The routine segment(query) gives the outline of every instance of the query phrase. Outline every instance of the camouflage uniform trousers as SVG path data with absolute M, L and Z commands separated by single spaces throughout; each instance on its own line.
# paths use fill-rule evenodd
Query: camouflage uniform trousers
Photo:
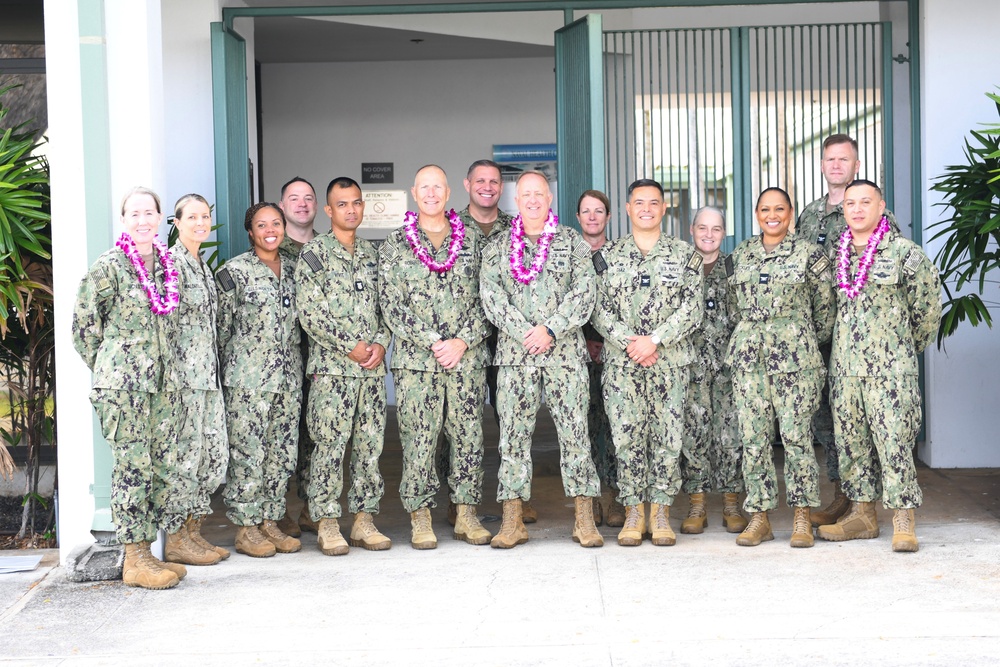
M 819 507 L 818 466 L 813 448 L 810 424 L 817 407 L 825 370 L 820 367 L 788 373 L 767 374 L 760 370 L 734 372 L 733 389 L 743 450 L 743 477 L 747 494 L 743 509 L 749 512 L 769 511 L 776 508 L 778 487 L 772 449 L 775 415 L 779 425 L 784 451 L 784 465 L 787 505 L 794 507 Z
M 441 488 L 434 454 L 438 448 L 439 434 L 443 432 L 449 445 L 445 449 L 450 452 L 448 480 L 451 501 L 456 504 L 478 505 L 482 502 L 483 466 L 483 442 L 482 421 L 485 380 L 484 368 L 457 373 L 439 373 L 397 369 L 393 373 L 397 391 L 397 415 L 403 455 L 403 462 L 400 495 L 404 509 L 409 513 L 425 507 L 436 507 L 434 497 Z
M 610 427 L 616 455 L 619 489 L 619 501 L 626 506 L 634 506 L 646 501 L 663 505 L 671 505 L 681 486 L 680 460 L 683 441 L 685 396 L 689 382 L 689 367 L 670 367 L 660 370 L 606 364 L 602 385 L 605 405 L 609 413 L 615 415 Z
M 817 412 L 813 419 L 812 426 L 815 440 L 824 447 L 827 473 L 830 482 L 836 482 L 840 480 L 838 453 L 834 438 L 829 389 L 829 384 L 824 383 Z M 831 347 L 830 343 L 823 343 L 819 348 L 823 358 L 824 367 L 829 368 L 830 364 Z
M 921 421 L 921 400 L 917 375 L 863 377 L 835 376 L 831 382 L 831 399 L 833 408 L 835 433 L 840 450 L 841 483 L 846 496 L 854 501 L 874 502 L 881 495 L 884 507 L 894 509 L 912 509 L 922 505 L 922 493 L 918 483 L 913 457 L 913 449 Z
M 600 483 L 606 489 L 618 491 L 618 476 L 617 465 L 608 417 L 605 409 L 601 383 L 603 364 L 598 362 L 587 363 L 590 386 L 590 393 L 588 409 L 588 430 L 591 442 L 591 456 L 594 461 Z
M 565 495 L 569 497 L 599 497 L 599 483 L 595 467 L 589 453 L 590 441 L 587 426 L 587 408 L 589 385 L 587 373 L 582 366 L 499 366 L 498 371 L 498 394 L 497 399 L 500 421 L 500 466 L 497 501 L 515 499 L 530 500 L 532 475 L 531 440 L 544 389 L 546 402 L 555 423 L 560 450 L 560 467 Z
M 683 481 L 682 490 L 687 494 L 710 492 L 739 493 L 744 490 L 742 470 L 742 446 L 740 440 L 731 379 L 727 373 L 707 371 L 703 380 L 690 382 L 688 386 L 685 427 L 685 442 L 682 452 L 681 466 Z
M 286 514 L 285 493 L 290 476 L 294 473 L 297 459 L 299 430 L 298 426 L 301 410 L 301 394 L 298 390 L 290 394 L 247 390 L 239 387 L 224 387 L 230 454 L 224 496 L 228 509 L 227 516 L 236 526 L 256 526 L 267 520 L 280 520 Z
M 366 512 L 377 515 L 385 484 L 379 469 L 379 459 L 383 449 L 386 418 L 386 393 L 385 378 L 381 376 L 356 377 L 333 375 L 316 375 L 312 378 L 307 409 L 310 436 L 314 442 L 308 490 L 309 512 L 313 522 L 325 518 L 339 518 L 342 513 L 340 501 L 344 483 L 344 461 L 347 445 L 351 442 L 350 470 L 351 484 L 348 490 L 348 508 L 351 513 Z
M 195 484 L 187 510 L 190 515 L 202 517 L 211 513 L 211 495 L 224 483 L 229 459 L 229 445 L 226 433 L 224 397 L 221 390 L 186 390 L 179 393 L 186 417 L 178 432 L 179 461 L 191 460 L 197 462 L 195 473 Z M 186 514 L 181 521 L 186 519 Z
M 154 456 L 161 457 L 165 465 L 176 464 L 176 455 L 171 446 L 177 409 L 175 392 L 153 393 L 95 388 L 89 396 L 101 423 L 103 436 L 111 448 L 114 460 L 112 472 L 111 505 L 112 519 L 116 526 L 116 536 L 121 545 L 154 540 L 162 519 L 162 508 L 159 503 L 165 496 L 165 482 L 155 474 L 154 467 Z
M 311 382 L 308 376 L 303 379 L 300 417 L 298 422 L 299 426 L 297 462 L 293 478 L 296 483 L 296 492 L 299 499 L 305 504 L 308 499 L 307 491 L 309 480 L 309 471 L 314 445 L 309 435 L 307 412 L 308 399 Z M 303 358 L 307 358 L 304 353 Z

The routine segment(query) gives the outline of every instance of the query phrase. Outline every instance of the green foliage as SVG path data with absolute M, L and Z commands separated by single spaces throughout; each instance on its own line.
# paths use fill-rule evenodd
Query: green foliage
M 44 317 L 44 311 L 50 309 L 52 296 L 50 223 L 47 162 L 41 157 L 32 156 L 31 152 L 39 143 L 37 132 L 25 131 L 24 124 L 0 132 L 0 336 L 6 336 L 9 330 L 9 320 L 12 313 L 24 329 L 28 327 L 30 318 Z M 0 123 L 9 110 L 0 103 Z M 0 89 L 1 96 L 16 86 Z
M 4 446 L 24 446 L 26 450 L 25 475 L 28 481 L 19 538 L 35 532 L 33 507 L 39 503 L 40 448 L 45 445 L 56 446 L 56 430 L 54 402 L 55 369 L 51 248 L 51 225 L 48 166 L 46 159 L 30 154 L 40 143 L 37 131 L 26 131 L 26 124 L 0 131 L 0 339 L 0 362 L 6 387 L 10 429 L 0 428 Z M 0 99 L 0 122 L 8 114 Z M 1 97 L 15 87 L 0 88 Z M 4 457 L 0 457 L 0 468 L 5 467 Z
M 941 270 L 942 281 L 946 296 L 943 315 L 938 335 L 938 345 L 955 332 L 961 322 L 968 320 L 972 327 L 984 323 L 992 329 L 992 320 L 988 306 L 981 297 L 987 285 L 989 273 L 1000 266 L 1000 123 L 984 124 L 984 130 L 969 132 L 975 142 L 965 141 L 966 164 L 948 166 L 945 174 L 936 178 L 932 189 L 945 194 L 945 200 L 939 204 L 952 213 L 950 217 L 931 226 L 941 228 L 930 240 L 944 239 L 944 244 L 935 258 Z M 968 284 L 977 286 L 978 293 L 956 295 Z M 987 93 L 995 105 L 1000 116 L 1000 95 Z

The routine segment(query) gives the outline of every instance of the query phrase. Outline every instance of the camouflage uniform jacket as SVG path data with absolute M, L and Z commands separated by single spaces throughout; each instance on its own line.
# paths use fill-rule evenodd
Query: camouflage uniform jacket
M 446 273 L 432 272 L 419 261 L 409 246 L 404 229 L 400 228 L 392 232 L 379 249 L 379 296 L 384 319 L 396 338 L 390 368 L 433 372 L 446 371 L 435 359 L 430 346 L 439 340 L 457 338 L 465 342 L 468 348 L 453 372 L 485 368 L 489 360 L 489 352 L 484 342 L 492 328 L 485 316 L 479 296 L 479 271 L 484 237 L 467 231 L 454 266 Z M 434 260 L 440 262 L 447 260 L 451 235 L 450 231 L 436 252 L 423 231 L 418 229 L 421 244 L 429 250 Z
M 725 264 L 726 256 L 721 254 L 707 276 L 705 276 L 703 298 L 705 306 L 705 315 L 701 324 L 692 335 L 692 342 L 695 350 L 696 360 L 692 367 L 691 382 L 701 382 L 707 377 L 726 372 L 724 361 L 729 342 L 735 323 L 730 314 L 729 292 L 730 288 L 726 273 Z
M 457 214 L 465 224 L 467 229 L 470 229 L 481 237 L 493 240 L 503 233 L 508 231 L 511 227 L 511 222 L 514 217 L 498 208 L 498 216 L 494 223 L 489 235 L 485 236 L 475 219 L 472 217 L 468 206 Z
M 828 193 L 812 202 L 803 210 L 798 219 L 795 228 L 796 237 L 807 239 L 824 247 L 828 253 L 836 249 L 839 239 L 846 227 L 846 220 L 843 213 L 843 203 L 837 205 L 827 214 Z M 899 233 L 899 227 L 892 212 L 887 209 L 885 213 L 893 230 Z
M 353 256 L 332 233 L 321 235 L 306 244 L 295 267 L 296 298 L 300 324 L 310 340 L 306 372 L 310 375 L 320 374 L 359 377 L 382 377 L 385 373 L 384 363 L 371 370 L 362 368 L 347 356 L 361 340 L 388 347 L 391 334 L 383 321 L 378 302 L 378 256 L 374 243 L 357 237 Z
M 917 356 L 935 339 L 942 312 L 939 272 L 918 245 L 890 231 L 879 244 L 867 283 L 855 299 L 848 299 L 843 290 L 836 288 L 837 317 L 834 325 L 831 358 L 831 374 L 838 376 L 885 376 L 918 375 Z M 860 256 L 852 251 L 850 279 L 856 274 Z
M 729 310 L 735 325 L 728 347 L 726 362 L 734 371 L 762 368 L 766 374 L 787 373 L 805 369 L 824 367 L 818 345 L 829 340 L 835 316 L 835 298 L 833 294 L 831 264 L 821 248 L 789 234 L 770 254 L 765 251 L 761 235 L 754 236 L 739 245 L 725 263 L 729 280 Z
M 515 279 L 510 268 L 511 245 L 510 230 L 490 241 L 483 253 L 480 281 L 481 298 L 487 316 L 498 329 L 498 347 L 494 364 L 498 366 L 580 366 L 590 360 L 580 327 L 590 319 L 596 300 L 596 280 L 590 247 L 575 230 L 559 225 L 549 247 L 547 260 L 538 276 L 531 283 L 523 284 Z M 524 333 L 538 324 L 549 327 L 555 335 L 553 347 L 548 352 L 538 355 L 530 354 L 522 345 Z M 531 266 L 537 246 L 527 239 L 523 260 L 526 267 Z
M 215 390 L 220 388 L 216 323 L 218 307 L 218 295 L 212 274 L 207 264 L 196 259 L 182 244 L 178 243 L 170 249 L 180 280 L 180 303 L 175 312 L 177 319 L 177 330 L 172 339 L 172 355 L 176 372 L 169 375 L 177 381 L 166 383 L 168 389 L 175 390 L 184 389 Z
M 225 386 L 274 393 L 293 393 L 301 388 L 303 374 L 301 335 L 296 307 L 294 276 L 294 263 L 281 255 L 280 279 L 252 250 L 230 260 L 216 275 L 219 293 L 218 336 L 223 382 Z
M 72 325 L 75 348 L 94 375 L 93 388 L 100 388 L 155 393 L 164 389 L 165 375 L 169 373 L 169 340 L 175 329 L 175 312 L 169 315 L 155 315 L 151 310 L 146 292 L 142 289 L 130 260 L 116 247 L 102 254 L 81 281 L 73 314 Z M 163 270 L 157 257 L 153 274 L 158 290 L 163 294 Z
M 305 244 L 301 243 L 287 235 L 287 232 L 278 248 L 278 250 L 282 257 L 291 260 L 293 264 L 297 260 L 302 249 Z
M 689 243 L 663 234 L 644 258 L 631 235 L 607 244 L 593 259 L 602 272 L 598 275 L 598 301 L 591 321 L 596 330 L 606 338 L 601 359 L 607 364 L 631 367 L 635 365 L 625 351 L 630 342 L 627 337 L 637 335 L 657 335 L 661 340 L 658 346 L 659 359 L 650 369 L 657 369 L 686 366 L 692 363 L 695 357 L 690 334 L 697 328 L 704 314 L 702 258 Z M 603 270 L 602 259 L 607 268 Z

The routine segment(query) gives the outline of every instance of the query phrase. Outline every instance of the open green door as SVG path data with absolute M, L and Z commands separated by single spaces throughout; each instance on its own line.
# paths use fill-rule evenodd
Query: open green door
M 236 33 L 225 29 L 223 23 L 211 23 L 216 191 L 215 213 L 217 223 L 224 225 L 218 232 L 221 258 L 228 259 L 249 249 L 249 242 L 243 226 L 243 216 L 250 203 L 250 185 L 251 181 L 248 140 L 246 53 L 244 39 Z
M 555 31 L 556 96 L 556 128 L 558 171 L 558 209 L 562 222 L 579 229 L 574 213 L 577 199 L 584 190 L 591 189 L 605 190 L 605 165 L 604 77 L 602 35 L 602 17 L 597 14 L 590 14 Z

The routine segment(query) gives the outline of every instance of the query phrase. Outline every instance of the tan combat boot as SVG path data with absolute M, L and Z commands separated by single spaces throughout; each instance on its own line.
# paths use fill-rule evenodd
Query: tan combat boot
M 654 546 L 673 546 L 676 542 L 676 535 L 670 526 L 669 521 L 669 516 L 670 506 L 651 503 L 650 512 L 650 525 L 651 539 Z
M 915 518 L 913 509 L 895 509 L 893 521 L 894 534 L 892 540 L 892 550 L 895 552 L 917 552 L 919 547 L 915 531 Z
M 378 551 L 391 549 L 391 540 L 377 529 L 374 524 L 372 514 L 367 512 L 359 512 L 355 515 L 355 519 L 350 534 L 350 545 L 360 547 L 370 551 Z
M 202 566 L 212 565 L 216 564 L 222 560 L 221 556 L 213 550 L 208 550 L 195 543 L 191 538 L 185 526 L 181 526 L 176 532 L 167 535 L 164 550 L 164 561 Z
M 739 494 L 735 493 L 724 493 L 723 496 L 724 501 L 723 520 L 726 531 L 730 533 L 740 533 L 747 527 L 748 522 L 741 512 L 738 499 Z
M 833 524 L 820 526 L 818 530 L 818 536 L 822 539 L 830 541 L 843 541 L 855 539 L 873 539 L 879 537 L 879 530 L 874 502 L 852 502 L 850 511 Z
M 593 514 L 595 526 L 601 526 L 603 522 L 603 512 L 599 497 L 593 497 Z
M 585 547 L 601 547 L 604 543 L 603 538 L 597 530 L 595 525 L 593 509 L 594 505 L 594 499 L 584 496 L 578 496 L 574 498 L 575 504 L 575 522 L 572 537 L 574 541 Z
M 305 504 L 302 509 L 299 516 L 298 523 L 301 532 L 309 532 L 318 533 L 319 529 L 318 522 L 312 520 L 309 511 L 308 504 Z
M 432 521 L 429 508 L 424 507 L 410 513 L 411 521 L 411 546 L 415 549 L 421 550 L 434 549 L 437 547 L 437 540 L 432 528 Z
M 178 580 L 183 580 L 187 574 L 187 569 L 183 564 L 166 562 L 161 561 L 151 554 L 157 565 L 161 568 L 169 571 L 175 574 L 178 578 Z
M 812 524 L 810 522 L 810 507 L 794 507 L 793 529 L 790 541 L 790 546 L 796 548 L 806 548 L 814 546 L 814 540 Z
M 175 587 L 179 582 L 179 578 L 174 572 L 162 568 L 157 560 L 152 556 L 148 542 L 125 544 L 125 557 L 123 567 L 123 581 L 126 585 L 154 590 L 161 590 Z
M 302 531 L 297 521 L 291 517 L 286 508 L 286 514 L 277 523 L 279 529 L 285 534 L 297 538 L 301 537 Z
M 812 525 L 816 527 L 836 523 L 850 508 L 850 502 L 842 490 L 840 480 L 835 483 L 835 494 L 833 499 L 828 506 L 816 512 L 812 512 L 810 518 Z
M 481 524 L 476 514 L 476 506 L 461 504 L 457 506 L 455 528 L 453 534 L 454 538 L 466 541 L 467 543 L 475 545 L 485 545 L 490 541 L 491 535 Z
M 533 507 L 529 501 L 523 501 L 521 508 L 521 519 L 524 524 L 535 523 L 537 522 L 538 516 L 537 512 Z
M 235 548 L 237 552 L 246 555 L 257 558 L 273 557 L 277 551 L 275 545 L 266 538 L 261 532 L 259 526 L 240 526 L 237 530 L 235 542 Z
M 617 499 L 613 494 L 609 504 L 607 514 L 605 525 L 609 527 L 621 527 L 624 525 L 626 518 L 626 508 Z
M 681 522 L 680 532 L 684 534 L 702 534 L 707 524 L 707 514 L 705 508 L 705 493 L 690 493 L 690 506 L 688 516 Z
M 492 548 L 509 549 L 528 541 L 529 536 L 522 520 L 522 499 L 503 500 L 503 514 L 501 528 L 497 535 L 490 542 Z
M 741 546 L 758 546 L 761 542 L 773 540 L 774 538 L 769 521 L 767 511 L 753 513 L 748 525 L 736 539 L 736 543 Z
M 270 520 L 264 520 L 258 528 L 266 540 L 273 544 L 277 552 L 282 553 L 293 553 L 299 551 L 302 547 L 300 540 L 283 533 L 278 526 L 277 522 Z
M 228 559 L 231 555 L 229 550 L 222 547 L 213 545 L 206 540 L 200 533 L 201 527 L 204 517 L 196 517 L 192 516 L 187 521 L 185 525 L 191 540 L 207 551 L 213 551 L 219 555 L 222 560 Z
M 333 556 L 344 555 L 348 553 L 349 549 L 348 545 L 341 534 L 337 518 L 324 518 L 319 520 L 317 527 L 318 538 L 317 544 L 321 551 L 324 555 Z
M 631 506 L 626 506 L 625 519 L 622 529 L 617 538 L 619 545 L 624 546 L 639 546 L 646 531 L 645 510 L 644 503 Z

